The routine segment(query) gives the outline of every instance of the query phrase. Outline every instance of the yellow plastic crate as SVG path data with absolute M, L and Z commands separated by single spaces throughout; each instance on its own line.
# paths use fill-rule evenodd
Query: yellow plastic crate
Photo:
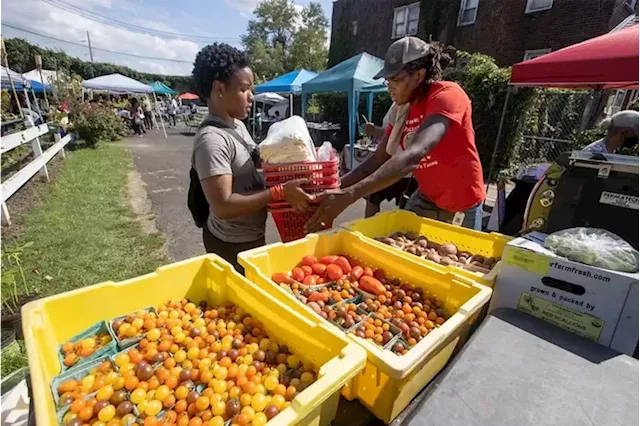
M 443 271 L 453 272 L 493 288 L 499 266 L 498 264 L 487 274 L 482 274 L 452 266 L 444 266 L 428 260 L 422 259 L 396 248 L 372 239 L 378 237 L 385 237 L 395 232 L 407 232 L 411 231 L 426 236 L 430 240 L 439 244 L 448 243 L 454 243 L 460 250 L 482 255 L 486 257 L 501 257 L 506 245 L 513 238 L 499 233 L 487 233 L 456 226 L 443 222 L 421 217 L 412 212 L 404 210 L 395 210 L 390 212 L 380 213 L 370 218 L 357 220 L 341 225 L 342 228 L 358 233 L 371 240 L 374 244 L 413 259 L 417 259 Z
M 28 355 L 37 425 L 57 425 L 55 408 L 50 386 L 51 381 L 60 371 L 57 355 L 58 345 L 97 321 L 111 318 L 150 306 L 157 306 L 167 301 L 185 298 L 198 302 L 204 299 L 210 304 L 234 303 L 262 322 L 268 334 L 289 345 L 290 349 L 317 368 L 319 379 L 294 399 L 291 406 L 270 421 L 268 425 L 328 425 L 336 414 L 341 388 L 364 367 L 366 356 L 365 351 L 342 336 L 335 335 L 328 325 L 310 321 L 258 289 L 239 274 L 226 262 L 215 255 L 208 255 L 161 267 L 154 273 L 118 283 L 107 282 L 32 302 L 24 306 L 22 311 L 23 327 Z
M 366 349 L 368 362 L 365 368 L 343 390 L 342 394 L 348 399 L 357 398 L 380 419 L 389 424 L 404 409 L 418 392 L 441 370 L 452 355 L 457 345 L 466 339 L 469 328 L 491 296 L 492 290 L 463 277 L 430 267 L 426 263 L 377 246 L 359 235 L 343 230 L 334 230 L 316 234 L 311 234 L 303 239 L 284 244 L 278 243 L 244 252 L 239 255 L 239 262 L 244 267 L 247 278 L 315 323 L 329 323 L 297 301 L 292 294 L 276 285 L 270 278 L 274 272 L 288 272 L 306 255 L 314 255 L 319 258 L 324 255 L 345 254 L 353 257 L 364 263 L 384 269 L 388 274 L 433 292 L 444 302 L 444 309 L 449 314 L 455 312 L 440 328 L 429 334 L 402 357 L 383 349 L 371 342 L 348 334 L 348 337 Z M 344 334 L 334 326 L 333 331 L 338 335 Z

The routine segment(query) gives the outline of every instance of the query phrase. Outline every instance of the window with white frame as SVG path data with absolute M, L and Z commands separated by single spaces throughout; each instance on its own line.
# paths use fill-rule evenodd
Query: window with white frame
M 473 24 L 476 20 L 478 8 L 479 0 L 461 0 L 458 22 L 459 27 L 460 26 Z
M 524 54 L 523 61 L 525 61 L 539 57 L 548 53 L 552 50 L 548 48 L 546 49 L 545 49 L 526 50 Z
M 553 5 L 553 0 L 527 0 L 527 4 L 526 8 L 525 13 L 531 13 L 551 9 Z
M 399 38 L 404 36 L 417 34 L 420 11 L 420 2 L 404 6 L 394 9 L 394 16 L 392 34 L 392 38 Z

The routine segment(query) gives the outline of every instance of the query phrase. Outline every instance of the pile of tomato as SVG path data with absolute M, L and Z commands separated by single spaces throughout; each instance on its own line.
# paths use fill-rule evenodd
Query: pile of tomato
M 82 376 L 64 381 L 54 391 L 59 395 L 59 407 L 68 407 L 61 424 L 68 426 L 126 426 L 139 425 L 222 426 L 228 423 L 240 426 L 250 425 L 261 426 L 287 408 L 298 393 L 302 391 L 318 379 L 313 365 L 303 360 L 285 345 L 268 336 L 261 323 L 236 306 L 231 305 L 208 307 L 206 303 L 196 304 L 183 300 L 179 302 L 170 302 L 157 308 L 157 317 L 153 319 L 155 326 L 147 331 L 138 344 L 102 362 Z

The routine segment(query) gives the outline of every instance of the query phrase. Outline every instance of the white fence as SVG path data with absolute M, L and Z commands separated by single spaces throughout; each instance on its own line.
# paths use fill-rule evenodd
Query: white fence
M 71 140 L 71 136 L 68 134 L 62 139 L 59 134 L 55 134 L 55 143 L 45 151 L 43 153 L 40 141 L 40 136 L 46 135 L 49 131 L 48 124 L 43 124 L 35 127 L 29 119 L 26 123 L 27 129 L 23 131 L 14 133 L 1 138 L 0 145 L 0 153 L 4 154 L 23 144 L 30 143 L 33 151 L 34 159 L 9 178 L 1 183 L 1 217 L 3 225 L 10 225 L 10 216 L 5 202 L 34 176 L 39 173 L 49 181 L 49 176 L 46 164 L 58 153 L 64 158 L 65 156 L 64 148 Z

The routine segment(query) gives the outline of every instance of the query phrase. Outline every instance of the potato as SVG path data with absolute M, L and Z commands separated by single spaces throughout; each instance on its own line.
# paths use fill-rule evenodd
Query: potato
M 405 251 L 408 253 L 415 255 L 417 254 L 417 250 L 415 246 L 410 246 L 407 248 L 405 248 Z
M 453 254 L 448 254 L 450 255 L 446 256 L 455 262 L 458 262 L 458 258 L 457 256 Z
M 427 248 L 428 246 L 428 241 L 426 237 L 419 237 L 415 242 L 416 245 L 422 248 Z
M 430 241 L 428 243 L 428 248 L 438 250 L 440 249 L 440 244 Z
M 395 244 L 395 240 L 391 238 L 387 237 L 388 238 L 385 238 L 381 241 L 384 242 L 384 243 L 389 245 L 393 245 Z
M 439 264 L 446 266 L 450 266 L 454 264 L 454 262 L 451 258 L 447 257 L 441 257 Z
M 475 255 L 471 257 L 472 262 L 478 262 L 483 265 L 486 259 L 484 256 L 480 255 Z
M 428 254 L 427 254 L 426 258 L 429 260 L 433 261 L 437 263 L 440 263 L 440 256 L 437 254 L 432 252 Z
M 484 266 L 490 269 L 497 263 L 496 259 L 492 257 L 490 257 L 486 259 L 484 263 Z
M 322 311 L 321 307 L 315 302 L 309 302 L 307 305 L 308 307 L 314 311 L 314 312 L 319 313 Z
M 408 232 L 405 234 L 405 238 L 412 241 L 418 238 L 418 234 L 414 232 Z
M 441 246 L 439 250 L 439 254 L 443 256 L 446 256 L 450 254 L 457 255 L 458 249 L 457 251 L 457 247 L 453 244 L 451 243 L 446 243 Z

